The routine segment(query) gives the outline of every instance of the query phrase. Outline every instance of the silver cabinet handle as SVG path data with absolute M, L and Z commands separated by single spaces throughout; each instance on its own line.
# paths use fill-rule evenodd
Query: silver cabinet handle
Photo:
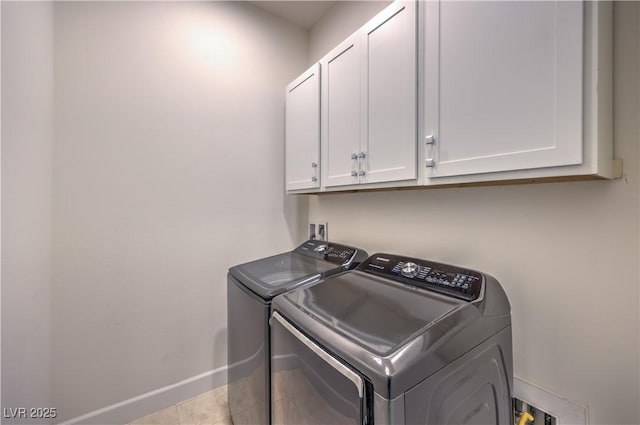
M 431 152 L 432 156 L 435 148 L 435 138 L 433 134 L 432 134 L 425 136 L 425 143 L 427 147 L 427 152 Z M 425 166 L 428 168 L 432 168 L 435 166 L 435 162 L 434 158 L 428 158 L 425 162 Z
M 351 159 L 354 160 L 355 160 L 359 157 L 358 156 L 356 153 L 352 153 L 351 155 Z
M 365 158 L 366 154 L 365 152 L 360 152 L 357 157 L 360 159 L 361 159 Z
M 358 176 L 358 172 L 354 170 L 352 171 L 351 172 L 351 176 L 354 177 Z
M 312 162 L 311 167 L 313 168 L 317 168 L 318 166 L 319 165 L 315 162 Z
M 317 177 L 316 176 L 312 176 L 311 179 L 312 182 L 316 182 L 317 181 Z
M 367 171 L 361 170 L 360 170 L 358 174 L 360 176 L 365 176 L 366 172 Z
M 277 312 L 273 312 L 272 318 L 276 320 L 295 337 L 308 348 L 337 371 L 352 382 L 356 386 L 360 398 L 363 398 L 364 390 L 364 385 L 361 377 L 336 359 L 323 350 L 316 344 L 299 331 Z

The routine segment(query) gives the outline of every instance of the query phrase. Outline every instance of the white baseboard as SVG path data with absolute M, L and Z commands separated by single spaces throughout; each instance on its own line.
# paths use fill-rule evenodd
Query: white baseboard
M 123 425 L 147 415 L 166 408 L 218 387 L 226 385 L 228 366 L 211 370 L 184 380 L 137 396 L 88 413 L 61 423 L 58 425 Z

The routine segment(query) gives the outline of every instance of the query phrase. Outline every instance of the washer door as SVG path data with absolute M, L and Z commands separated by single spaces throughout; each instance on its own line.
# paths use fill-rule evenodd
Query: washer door
M 298 286 L 317 281 L 325 274 L 332 274 L 341 271 L 341 266 L 324 260 L 303 255 L 293 252 L 289 252 L 238 265 L 230 268 L 229 273 L 249 289 L 263 299 L 268 300 L 279 294 Z
M 271 322 L 272 355 L 271 359 L 272 417 L 272 425 L 361 425 L 369 423 L 368 405 L 366 397 L 365 382 L 361 375 L 356 372 L 310 339 L 277 312 L 273 312 Z

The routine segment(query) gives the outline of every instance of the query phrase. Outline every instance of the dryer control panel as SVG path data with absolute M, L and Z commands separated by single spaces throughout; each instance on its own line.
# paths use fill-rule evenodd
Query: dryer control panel
M 483 283 L 483 275 L 479 272 L 455 266 L 418 259 L 398 256 L 391 254 L 378 253 L 371 256 L 356 269 L 378 275 L 407 284 L 441 293 L 468 301 L 474 301 L 480 297 Z

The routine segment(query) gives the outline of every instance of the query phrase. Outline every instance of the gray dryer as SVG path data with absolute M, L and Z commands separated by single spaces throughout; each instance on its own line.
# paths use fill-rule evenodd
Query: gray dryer
M 299 289 L 276 297 L 272 304 L 271 326 L 272 420 L 273 425 L 360 425 L 364 424 L 389 425 L 413 424 L 446 425 L 512 425 L 512 340 L 509 302 L 500 284 L 489 275 L 464 268 L 389 254 L 375 254 L 354 270 L 328 279 L 314 286 Z

